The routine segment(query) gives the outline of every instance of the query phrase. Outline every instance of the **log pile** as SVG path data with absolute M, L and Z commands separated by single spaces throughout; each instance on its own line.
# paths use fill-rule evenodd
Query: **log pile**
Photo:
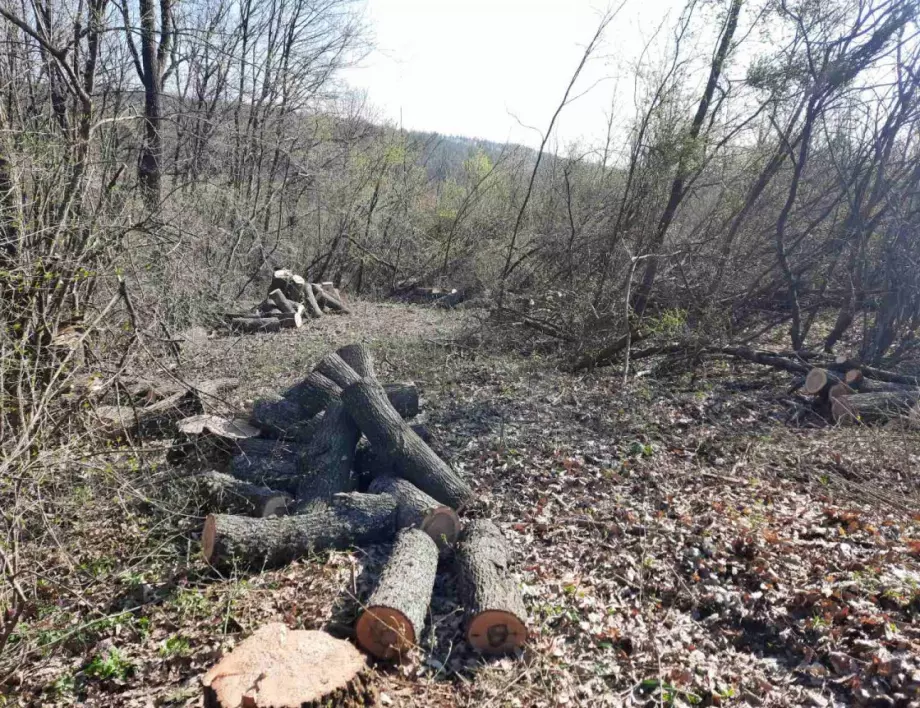
M 833 421 L 840 424 L 863 424 L 884 423 L 892 419 L 905 418 L 915 415 L 920 401 L 920 386 L 872 378 L 864 369 L 856 368 L 852 361 L 836 363 L 841 369 L 814 367 L 807 373 L 802 386 L 804 393 L 815 397 L 816 405 L 828 412 Z M 842 371 L 844 365 L 855 367 Z
M 294 329 L 302 327 L 306 320 L 319 318 L 328 312 L 348 314 L 350 310 L 340 291 L 331 282 L 309 283 L 304 278 L 285 269 L 274 271 L 266 298 L 250 313 L 228 315 L 229 327 L 233 332 L 244 333 L 277 332 L 283 329 Z
M 429 431 L 408 421 L 420 411 L 419 392 L 413 383 L 380 384 L 370 352 L 362 345 L 349 345 L 326 355 L 304 379 L 279 395 L 256 401 L 248 421 L 232 421 L 200 414 L 179 423 L 181 444 L 205 447 L 212 462 L 216 452 L 225 456 L 221 472 L 211 469 L 197 476 L 202 504 L 209 511 L 202 534 L 202 550 L 207 562 L 222 572 L 255 571 L 279 566 L 320 551 L 380 543 L 393 543 L 389 559 L 355 626 L 358 645 L 379 659 L 401 659 L 420 642 L 440 561 L 456 557 L 455 569 L 467 611 L 467 644 L 485 654 L 518 650 L 527 638 L 526 617 L 520 592 L 509 570 L 510 548 L 495 525 L 485 520 L 471 521 L 463 534 L 460 515 L 474 495 L 469 485 L 432 447 Z

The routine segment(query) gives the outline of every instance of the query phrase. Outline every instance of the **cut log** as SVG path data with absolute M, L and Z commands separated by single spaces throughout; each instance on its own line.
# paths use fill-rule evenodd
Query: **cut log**
M 268 289 L 269 293 L 276 290 L 280 290 L 285 293 L 294 275 L 290 270 L 284 269 L 274 270 L 272 279 Z
M 844 376 L 844 383 L 857 389 L 864 379 L 865 378 L 863 372 L 859 369 L 849 369 Z
M 376 587 L 356 625 L 356 639 L 360 646 L 378 658 L 390 660 L 403 658 L 420 640 L 434 584 L 438 559 L 438 548 L 429 535 L 417 529 L 407 529 L 400 532 Z
M 371 444 L 393 461 L 395 473 L 400 477 L 406 479 L 440 502 L 455 509 L 459 509 L 472 497 L 472 490 L 409 426 L 390 403 L 384 390 L 375 379 L 363 379 L 343 390 L 342 399 L 347 409 Z
M 361 344 L 351 344 L 339 348 L 336 352 L 342 360 L 352 368 L 360 378 L 376 378 L 372 356 L 366 346 Z
M 311 439 L 320 423 L 319 418 L 309 416 L 306 411 L 293 401 L 283 397 L 277 396 L 257 400 L 254 404 L 250 421 L 267 436 L 307 442 Z
M 312 284 L 307 283 L 304 288 L 304 303 L 308 316 L 315 319 L 322 317 L 323 313 L 315 297 Z
M 288 314 L 287 313 L 283 314 L 279 317 L 282 327 L 282 328 L 293 329 L 300 329 L 303 325 L 304 306 L 298 302 L 294 313 Z
M 260 437 L 241 440 L 236 442 L 238 453 L 252 457 L 287 458 L 296 457 L 303 454 L 306 448 L 305 444 L 294 441 Z
M 906 417 L 914 410 L 920 400 L 920 390 L 903 389 L 898 391 L 889 391 L 874 393 L 860 393 L 836 399 L 832 402 L 832 413 L 835 420 L 841 423 L 851 423 L 858 422 L 863 423 L 884 422 L 893 418 Z
M 337 297 L 331 290 L 327 290 L 319 284 L 313 282 L 312 286 L 315 297 L 319 305 L 323 306 L 332 311 L 345 314 L 349 314 L 350 310 L 344 302 Z
M 396 477 L 393 463 L 376 449 L 368 444 L 360 444 L 356 450 L 354 468 L 358 482 L 360 488 L 367 489 L 374 478 L 384 476 Z M 428 428 L 423 425 L 415 424 L 410 426 L 423 441 L 441 458 L 446 459 L 435 443 Z
M 212 514 L 207 517 L 202 538 L 202 547 L 205 559 L 214 566 L 221 569 L 243 568 L 256 569 L 276 567 L 308 554 L 329 549 L 343 549 L 350 546 L 389 541 L 394 537 L 397 505 L 392 496 L 352 493 L 336 495 L 328 504 L 313 505 L 306 513 L 289 516 L 260 519 L 222 514 Z
M 263 626 L 237 646 L 202 677 L 204 708 L 324 708 L 331 705 L 352 708 L 376 705 L 377 693 L 371 682 L 365 656 L 348 642 L 316 630 L 292 630 L 281 623 L 270 623 Z
M 276 290 L 280 290 L 285 297 L 289 300 L 296 303 L 303 303 L 305 300 L 305 292 L 307 285 L 305 281 L 301 276 L 293 274 L 291 271 L 284 269 L 274 271 L 272 280 L 269 286 L 268 292 L 271 293 Z
M 296 493 L 299 482 L 299 465 L 296 456 L 283 456 L 279 455 L 262 456 L 239 454 L 232 458 L 228 470 L 229 474 L 238 479 L 258 486 L 262 486 L 292 494 Z
M 283 397 L 299 405 L 305 417 L 311 417 L 327 408 L 329 404 L 338 399 L 341 393 L 341 388 L 331 380 L 318 371 L 314 371 L 302 381 L 284 392 Z
M 399 382 L 395 383 L 384 384 L 383 388 L 390 402 L 398 413 L 405 419 L 411 418 L 419 414 L 420 410 L 420 404 L 418 388 L 414 382 Z
M 268 296 L 268 300 L 272 302 L 276 308 L 285 314 L 294 314 L 296 310 L 295 303 L 288 299 L 281 289 L 276 289 L 269 292 Z
M 818 396 L 826 396 L 830 388 L 837 383 L 842 383 L 842 377 L 835 373 L 821 368 L 813 368 L 808 372 L 803 389 L 806 394 Z
M 230 327 L 232 331 L 242 333 L 268 333 L 281 331 L 281 321 L 276 317 L 236 317 L 230 320 Z
M 327 354 L 316 366 L 315 370 L 319 372 L 331 380 L 343 389 L 348 386 L 359 381 L 362 378 L 336 353 Z
M 497 654 L 511 652 L 521 647 L 527 638 L 526 613 L 520 591 L 509 571 L 510 551 L 509 544 L 495 524 L 489 520 L 473 520 L 467 527 L 458 546 L 458 559 L 461 595 L 467 611 L 466 622 L 466 641 L 475 649 L 486 654 Z
M 854 389 L 849 386 L 845 383 L 837 383 L 830 387 L 827 394 L 828 400 L 833 401 L 838 398 L 851 395 L 855 393 Z
M 276 491 L 266 487 L 249 484 L 230 475 L 214 471 L 210 471 L 195 479 L 199 484 L 199 490 L 203 493 L 205 506 L 209 511 L 260 517 L 278 516 L 286 513 L 294 498 L 287 493 Z
M 307 446 L 306 453 L 299 459 L 300 479 L 297 492 L 298 512 L 302 511 L 310 505 L 320 501 L 329 501 L 335 494 L 351 491 L 353 487 L 352 471 L 356 447 L 361 434 L 357 426 L 340 401 L 334 401 L 327 410 L 311 441 Z
M 376 493 L 391 494 L 396 500 L 398 505 L 397 524 L 399 528 L 414 527 L 420 529 L 429 535 L 440 548 L 451 546 L 456 540 L 460 530 L 459 518 L 454 510 L 441 504 L 408 481 L 396 477 L 382 476 L 374 478 L 369 487 L 369 492 Z

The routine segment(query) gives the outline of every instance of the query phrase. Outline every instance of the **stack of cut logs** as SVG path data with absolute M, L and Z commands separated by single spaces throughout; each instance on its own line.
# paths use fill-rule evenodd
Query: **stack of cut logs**
M 920 387 L 901 381 L 889 381 L 872 378 L 869 374 L 877 374 L 886 378 L 907 378 L 880 372 L 842 360 L 833 368 L 814 368 L 809 371 L 802 383 L 802 389 L 805 393 L 816 397 L 819 403 L 827 405 L 835 422 L 846 423 L 877 423 L 909 416 L 920 401 Z
M 400 659 L 420 641 L 440 559 L 454 557 L 462 599 L 467 611 L 466 638 L 471 648 L 494 655 L 518 649 L 527 638 L 526 617 L 521 594 L 509 572 L 510 546 L 491 520 L 470 520 L 462 531 L 458 513 L 472 498 L 472 489 L 432 448 L 426 429 L 405 421 L 419 412 L 418 391 L 413 383 L 379 384 L 369 352 L 362 345 L 350 345 L 326 356 L 305 379 L 275 398 L 255 402 L 250 423 L 257 436 L 240 435 L 240 426 L 200 416 L 179 426 L 185 433 L 185 442 L 210 450 L 215 444 L 236 453 L 229 462 L 228 473 L 208 472 L 203 478 L 207 501 L 215 512 L 207 517 L 202 537 L 203 554 L 210 564 L 221 570 L 270 568 L 317 551 L 393 541 L 390 557 L 354 628 L 357 643 L 371 655 L 386 660 Z M 290 705 L 314 705 L 340 690 L 353 699 L 366 674 L 358 670 L 341 680 L 330 680 L 318 698 L 306 689 Z M 260 640 L 276 648 L 246 650 L 278 656 L 278 644 L 293 647 L 300 642 L 327 642 L 328 637 L 278 640 L 277 633 L 296 635 L 279 624 Z M 241 697 L 228 688 L 228 699 L 215 698 L 220 692 L 213 682 L 206 687 L 206 705 L 233 705 Z M 226 675 L 219 665 L 211 673 L 219 678 Z M 236 651 L 223 661 L 234 665 Z M 273 672 L 273 668 L 260 665 L 259 672 Z M 243 705 L 269 705 L 255 701 Z
M 331 282 L 317 283 L 309 283 L 302 277 L 287 270 L 282 269 L 274 271 L 266 299 L 252 312 L 245 315 L 231 315 L 229 319 L 230 330 L 241 333 L 276 332 L 284 328 L 301 328 L 305 318 L 320 318 L 326 312 L 345 314 L 350 312 L 340 292 Z

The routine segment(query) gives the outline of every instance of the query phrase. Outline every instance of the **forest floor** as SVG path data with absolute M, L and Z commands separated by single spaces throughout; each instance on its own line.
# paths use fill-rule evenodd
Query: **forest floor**
M 242 383 L 229 402 L 241 409 L 261 394 L 279 391 L 303 377 L 326 351 L 359 340 L 371 345 L 381 381 L 415 380 L 423 392 L 425 416 L 439 448 L 475 488 L 477 501 L 467 515 L 493 517 L 518 551 L 515 566 L 534 631 L 523 655 L 485 661 L 465 646 L 450 562 L 440 568 L 426 633 L 416 660 L 400 667 L 375 667 L 383 706 L 620 706 L 749 705 L 753 706 L 920 705 L 920 487 L 920 436 L 909 428 L 835 428 L 815 416 L 790 418 L 802 403 L 788 393 L 789 375 L 737 362 L 709 362 L 686 371 L 650 370 L 655 361 L 637 361 L 627 384 L 616 367 L 576 376 L 561 372 L 553 356 L 515 353 L 509 332 L 481 331 L 472 315 L 415 307 L 358 303 L 352 317 L 329 317 L 293 332 L 236 338 L 193 337 L 183 350 L 181 372 L 188 377 L 237 376 Z M 96 458 L 87 449 L 76 472 L 82 480 L 59 505 L 51 554 L 65 554 L 72 575 L 46 584 L 46 605 L 19 627 L 20 662 L 5 684 L 7 705 L 196 706 L 200 699 L 199 678 L 219 656 L 266 621 L 281 620 L 293 627 L 324 628 L 344 637 L 385 558 L 386 548 L 327 554 L 262 574 L 220 577 L 202 562 L 197 546 L 202 519 L 153 488 L 167 475 L 155 449 Z

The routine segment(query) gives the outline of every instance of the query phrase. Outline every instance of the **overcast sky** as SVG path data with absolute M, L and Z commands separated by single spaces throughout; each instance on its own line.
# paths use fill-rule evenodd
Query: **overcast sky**
M 358 68 L 348 70 L 346 80 L 353 86 L 364 90 L 382 118 L 402 123 L 407 128 L 538 145 L 541 137 L 521 124 L 545 129 L 607 4 L 596 0 L 367 0 L 366 17 L 374 35 L 376 48 Z M 624 68 L 634 61 L 665 18 L 674 21 L 680 6 L 675 0 L 628 0 L 609 29 L 598 56 L 585 70 L 575 92 L 588 91 L 562 113 L 556 132 L 561 144 L 579 140 L 598 141 L 605 134 L 605 114 L 609 111 L 618 76 L 626 75 Z M 632 96 L 628 89 L 620 98 Z

